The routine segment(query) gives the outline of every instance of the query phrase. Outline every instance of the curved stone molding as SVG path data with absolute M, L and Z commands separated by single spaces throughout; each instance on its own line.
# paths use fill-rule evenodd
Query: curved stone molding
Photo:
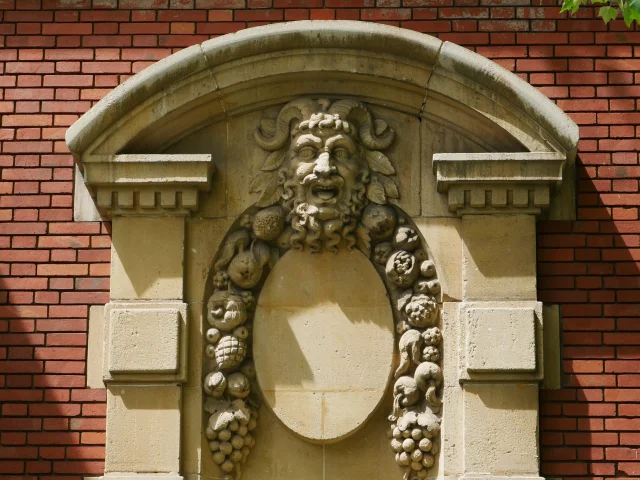
M 175 142 L 203 123 L 269 105 L 283 103 L 297 96 L 314 94 L 319 91 L 331 91 L 337 96 L 362 96 L 371 101 L 391 106 L 407 113 L 426 118 L 444 115 L 463 130 L 466 124 L 485 124 L 505 133 L 526 150 L 562 152 L 572 163 L 578 139 L 578 128 L 557 106 L 533 87 L 494 63 L 459 46 L 421 34 L 384 25 L 343 21 L 305 21 L 259 27 L 220 37 L 183 50 L 153 65 L 113 90 L 68 130 L 66 136 L 68 147 L 83 160 L 89 154 L 113 154 L 133 146 L 139 150 L 152 145 L 156 151 Z M 271 86 L 275 81 L 280 85 L 279 94 Z
M 255 301 L 270 270 L 284 253 L 291 249 L 309 253 L 358 248 L 372 263 L 384 281 L 392 306 L 401 357 L 394 374 L 393 408 L 389 415 L 391 446 L 398 464 L 404 468 L 404 480 L 426 478 L 439 450 L 440 414 L 443 378 L 440 363 L 440 286 L 433 261 L 429 259 L 424 241 L 411 221 L 400 209 L 387 204 L 388 199 L 399 197 L 400 193 L 392 177 L 396 170 L 383 152 L 394 141 L 395 133 L 383 119 L 374 119 L 365 104 L 351 99 L 336 100 L 301 98 L 290 102 L 282 108 L 275 119 L 264 119 L 255 134 L 255 143 L 268 152 L 262 170 L 249 188 L 260 193 L 258 202 L 235 222 L 218 252 L 211 279 L 213 292 L 207 301 L 206 355 L 209 359 L 204 385 L 207 420 L 206 434 L 214 460 L 226 474 L 225 479 L 238 478 L 255 440 L 251 432 L 257 427 L 258 407 L 261 402 L 252 359 L 251 335 Z

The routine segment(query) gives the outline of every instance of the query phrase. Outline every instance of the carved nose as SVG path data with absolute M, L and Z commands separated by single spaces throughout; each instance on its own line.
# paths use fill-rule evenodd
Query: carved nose
M 329 152 L 324 152 L 320 154 L 315 163 L 314 172 L 317 176 L 327 176 L 336 171 L 336 167 L 331 164 L 331 158 Z

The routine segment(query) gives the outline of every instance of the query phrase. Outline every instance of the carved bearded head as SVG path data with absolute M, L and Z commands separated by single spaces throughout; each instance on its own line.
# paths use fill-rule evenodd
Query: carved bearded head
M 273 152 L 267 159 L 262 169 L 265 173 L 254 180 L 253 191 L 261 191 L 262 195 L 257 205 L 264 207 L 278 202 L 284 207 L 294 231 L 290 239 L 290 246 L 299 250 L 307 246 L 314 252 L 324 248 L 335 251 L 343 238 L 349 247 L 355 246 L 354 233 L 363 209 L 369 200 L 384 204 L 387 196 L 393 197 L 395 183 L 389 195 L 384 195 L 385 179 L 381 183 L 377 177 L 395 173 L 389 161 L 378 151 L 387 148 L 393 140 L 395 132 L 382 121 L 374 121 L 364 104 L 353 100 L 341 100 L 332 104 L 327 99 L 313 100 L 304 98 L 292 101 L 283 107 L 275 120 L 264 120 L 255 135 L 256 142 L 264 149 Z M 371 190 L 372 176 L 377 186 L 382 188 L 383 195 L 377 197 Z

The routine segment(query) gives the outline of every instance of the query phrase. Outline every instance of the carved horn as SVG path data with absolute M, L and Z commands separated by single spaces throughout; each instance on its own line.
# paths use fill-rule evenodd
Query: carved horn
M 280 111 L 275 121 L 276 125 L 275 130 L 272 134 L 263 131 L 261 126 L 254 132 L 254 138 L 257 144 L 263 149 L 269 151 L 274 151 L 278 150 L 284 146 L 289 138 L 291 121 L 295 119 L 302 120 L 305 116 L 309 116 L 314 112 L 315 106 L 315 102 L 307 98 L 293 100 L 286 104 Z
M 379 137 L 376 135 L 373 120 L 371 115 L 367 109 L 362 103 L 355 100 L 341 100 L 334 103 L 329 109 L 329 113 L 334 114 L 340 114 L 341 118 L 345 120 L 354 120 L 357 126 L 362 143 L 370 150 L 383 150 L 389 147 L 393 140 L 395 134 L 394 130 L 390 127 Z

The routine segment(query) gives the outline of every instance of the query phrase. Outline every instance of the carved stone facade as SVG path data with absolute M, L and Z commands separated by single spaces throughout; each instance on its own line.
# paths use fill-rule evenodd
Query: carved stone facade
M 188 48 L 136 75 L 101 102 L 68 131 L 67 142 L 84 171 L 87 194 L 96 200 L 96 212 L 78 212 L 79 217 L 101 214 L 113 218 L 111 303 L 106 306 L 102 375 L 108 391 L 106 478 L 309 480 L 367 478 L 373 480 L 439 478 L 539 478 L 537 441 L 538 383 L 542 377 L 543 312 L 535 291 L 535 215 L 570 218 L 568 174 L 576 148 L 577 128 L 558 108 L 523 81 L 463 48 L 433 38 L 384 26 L 351 22 L 302 22 L 253 29 Z
M 383 119 L 374 119 L 364 103 L 348 99 L 337 100 L 300 98 L 286 104 L 274 119 L 263 119 L 255 134 L 255 143 L 269 152 L 259 174 L 251 184 L 249 191 L 260 194 L 257 203 L 236 221 L 217 255 L 212 278 L 213 292 L 207 303 L 206 355 L 209 359 L 204 385 L 206 396 L 204 408 L 209 415 L 206 433 L 215 463 L 227 474 L 234 472 L 237 479 L 255 441 L 251 433 L 256 427 L 261 400 L 248 337 L 253 330 L 252 314 L 264 280 L 279 259 L 291 248 L 313 254 L 324 250 L 337 253 L 338 249 L 359 249 L 375 266 L 384 281 L 391 301 L 399 339 L 400 363 L 394 373 L 391 443 L 398 465 L 405 468 L 404 479 L 427 478 L 429 468 L 434 465 L 439 443 L 442 372 L 440 367 L 439 286 L 434 262 L 430 260 L 419 232 L 404 212 L 388 204 L 388 200 L 401 197 L 397 186 L 391 178 L 396 172 L 391 162 L 382 152 L 394 142 L 395 132 Z M 342 264 L 336 262 L 326 268 L 341 270 Z

